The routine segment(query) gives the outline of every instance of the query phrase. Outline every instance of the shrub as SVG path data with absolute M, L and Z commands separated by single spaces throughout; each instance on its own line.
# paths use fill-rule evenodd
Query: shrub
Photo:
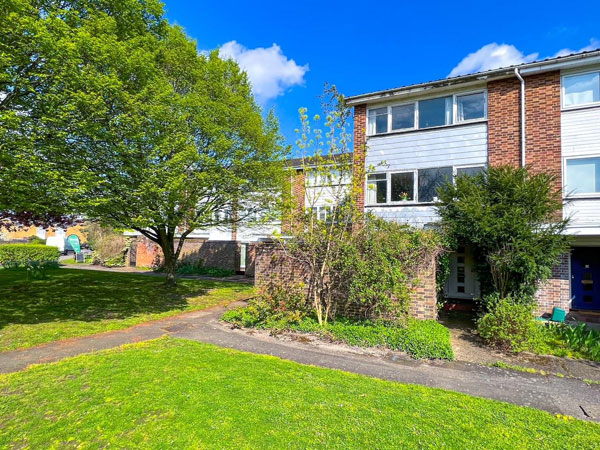
M 563 343 L 570 349 L 581 355 L 582 357 L 596 361 L 600 361 L 600 330 L 589 329 L 585 323 L 582 323 L 577 326 L 571 326 L 564 324 L 551 324 L 549 328 L 549 332 Z
M 563 201 L 561 188 L 556 189 L 555 177 L 544 173 L 532 173 L 527 168 L 501 167 L 490 167 L 487 172 L 472 176 L 462 176 L 438 189 L 439 201 L 437 208 L 442 227 L 451 240 L 470 245 L 474 251 L 478 276 L 483 294 L 498 292 L 502 296 L 527 294 L 534 295 L 541 281 L 551 276 L 552 269 L 569 247 L 570 237 L 564 233 L 569 219 L 562 220 Z
M 486 298 L 488 312 L 478 320 L 477 325 L 480 336 L 489 344 L 503 349 L 518 352 L 534 348 L 541 338 L 541 330 L 539 325 L 535 322 L 533 314 L 534 306 L 528 299 L 515 299 L 510 296 L 500 299 L 496 296 Z
M 226 277 L 231 276 L 236 274 L 233 270 L 214 267 L 205 267 L 202 260 L 198 260 L 192 261 L 188 261 L 182 260 L 177 263 L 176 274 L 192 275 L 191 274 L 197 275 L 201 275 L 213 277 Z M 159 267 L 156 271 L 162 271 L 164 267 Z
M 222 316 L 222 320 L 244 327 L 251 327 L 278 330 L 286 329 L 293 325 L 302 321 L 306 316 L 308 309 L 303 285 L 297 284 L 289 286 L 285 286 L 272 282 L 260 291 L 257 297 L 249 302 L 247 307 L 236 309 L 229 311 Z
M 403 326 L 399 326 L 394 322 L 340 319 L 321 325 L 312 317 L 297 316 L 292 320 L 288 317 L 277 320 L 268 315 L 261 320 L 261 311 L 254 302 L 247 307 L 229 311 L 222 316 L 222 320 L 244 327 L 253 327 L 280 330 L 284 329 L 317 334 L 338 342 L 342 342 L 352 346 L 367 347 L 383 347 L 407 352 L 416 359 L 426 358 L 433 359 L 454 359 L 454 355 L 450 341 L 450 334 L 447 328 L 433 320 L 426 320 L 422 321 L 410 319 Z
M 28 243 L 34 245 L 44 245 L 46 244 L 46 240 L 41 238 L 37 236 L 30 236 L 28 239 Z
M 86 223 L 83 231 L 86 235 L 89 246 L 93 250 L 92 263 L 108 267 L 120 267 L 125 265 L 125 257 L 129 247 L 130 239 L 126 237 L 122 234 L 110 228 L 99 225 L 98 223 Z
M 57 267 L 60 254 L 57 248 L 52 246 L 29 244 L 8 244 L 4 245 L 0 245 L 0 265 L 5 268 L 26 268 L 28 272 L 28 276 L 30 275 L 35 278 L 44 277 L 46 268 Z

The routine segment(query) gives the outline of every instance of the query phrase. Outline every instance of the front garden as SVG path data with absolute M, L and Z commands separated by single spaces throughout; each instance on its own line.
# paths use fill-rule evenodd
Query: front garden
M 385 381 L 339 371 L 303 365 L 272 357 L 255 355 L 185 340 L 164 338 L 95 354 L 83 355 L 54 364 L 40 365 L 18 373 L 0 376 L 0 448 L 114 447 L 119 448 L 416 448 L 464 448 L 593 449 L 600 440 L 600 425 L 528 408 L 443 390 Z

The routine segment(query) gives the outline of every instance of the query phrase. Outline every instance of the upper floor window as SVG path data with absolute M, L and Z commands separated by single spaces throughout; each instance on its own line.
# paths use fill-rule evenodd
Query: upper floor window
M 368 134 L 373 135 L 387 133 L 391 131 L 402 131 L 414 129 L 425 129 L 434 127 L 445 126 L 468 121 L 486 119 L 486 93 L 482 91 L 415 101 L 408 103 L 377 108 L 368 110 Z
M 563 97 L 563 107 L 568 107 L 591 104 L 600 102 L 600 71 L 564 76 L 562 81 Z
M 592 157 L 590 158 L 579 158 L 567 159 L 566 164 L 566 186 L 568 195 L 596 194 L 600 193 L 600 157 Z

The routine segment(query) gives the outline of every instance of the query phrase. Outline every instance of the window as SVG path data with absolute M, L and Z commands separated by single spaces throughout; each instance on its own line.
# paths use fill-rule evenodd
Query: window
M 569 194 L 583 194 L 600 193 L 600 157 L 594 157 L 592 158 L 586 158 L 568 159 L 566 164 L 567 166 L 567 175 L 566 179 L 567 183 L 566 187 Z
M 408 201 L 414 201 L 414 172 L 406 172 L 404 173 L 395 173 L 391 174 L 391 202 Z
M 459 122 L 485 118 L 485 94 L 481 92 L 470 94 L 457 96 L 457 121 Z
M 583 105 L 600 102 L 600 72 L 593 72 L 584 74 L 572 75 L 563 77 L 563 107 L 568 107 L 572 106 Z
M 452 96 L 446 97 L 427 100 L 418 101 L 419 115 L 419 128 L 427 128 L 452 124 L 452 104 L 453 106 Z
M 386 174 L 373 174 L 368 177 L 367 203 L 372 204 L 379 204 L 387 202 L 387 178 Z
M 478 166 L 474 167 L 461 167 L 456 169 L 456 173 L 457 177 L 460 176 L 474 176 L 484 172 L 484 167 L 482 166 Z
M 369 110 L 368 125 L 369 123 L 369 134 L 375 134 L 386 133 L 388 130 L 388 109 L 389 108 L 385 107 Z
M 395 106 L 391 108 L 392 112 L 392 130 L 410 129 L 415 127 L 415 103 L 405 105 Z
M 392 131 L 405 131 L 413 129 L 424 129 L 434 127 L 452 125 L 456 116 L 456 123 L 467 121 L 486 119 L 487 97 L 485 91 L 459 94 L 443 97 L 416 101 L 409 103 L 381 107 L 368 110 L 368 135 L 382 134 Z
M 418 174 L 418 196 L 419 202 L 434 202 L 437 198 L 437 188 L 446 182 L 452 180 L 453 171 L 453 167 L 439 167 L 441 168 L 419 169 Z

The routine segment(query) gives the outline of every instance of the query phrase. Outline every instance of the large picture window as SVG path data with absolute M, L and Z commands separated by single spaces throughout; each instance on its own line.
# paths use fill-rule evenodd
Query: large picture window
M 441 168 L 419 169 L 418 174 L 418 196 L 419 202 L 432 202 L 437 200 L 437 188 L 447 182 L 453 179 L 453 167 L 439 167 Z
M 591 104 L 600 102 L 600 71 L 588 73 L 564 76 L 563 79 L 563 107 L 570 107 Z
M 415 103 L 405 105 L 395 106 L 391 108 L 392 118 L 392 130 L 410 129 L 414 128 L 415 122 Z
M 590 158 L 584 158 L 568 159 L 566 164 L 567 168 L 566 187 L 568 194 L 580 195 L 583 194 L 596 194 L 600 193 L 600 157 L 594 157 Z
M 444 97 L 420 101 L 418 102 L 419 112 L 419 127 L 420 129 L 446 125 L 452 124 L 452 96 L 449 97 Z

